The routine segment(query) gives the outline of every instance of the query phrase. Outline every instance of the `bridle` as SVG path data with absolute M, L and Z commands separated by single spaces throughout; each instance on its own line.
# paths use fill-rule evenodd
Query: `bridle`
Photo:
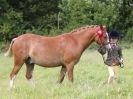
M 97 36 L 99 37 L 100 43 L 100 47 L 108 45 L 111 50 L 111 47 L 109 43 L 109 37 L 107 32 L 106 31 L 107 42 L 103 44 L 102 41 L 102 39 L 104 35 L 104 33 L 102 29 L 98 29 L 97 32 Z M 105 58 L 103 54 L 102 57 L 104 62 L 105 62 Z
M 107 40 L 106 43 L 103 44 L 102 41 L 102 39 L 104 35 L 104 33 L 102 29 L 98 29 L 96 35 L 97 33 L 98 38 L 99 36 L 100 43 L 100 47 L 104 46 L 109 44 L 109 36 L 107 32 L 106 31 L 106 36 Z M 111 48 L 111 47 L 110 46 L 110 48 Z

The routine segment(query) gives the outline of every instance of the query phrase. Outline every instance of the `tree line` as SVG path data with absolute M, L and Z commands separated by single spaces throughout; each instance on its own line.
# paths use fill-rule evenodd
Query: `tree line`
M 87 25 L 98 24 L 102 24 L 107 26 L 108 30 L 108 31 L 115 30 L 116 30 L 121 33 L 121 37 L 126 40 L 133 42 L 133 6 L 131 6 L 133 2 L 132 0 L 0 0 L 0 41 L 10 41 L 11 39 L 27 32 L 31 32 L 36 34 L 45 35 L 58 35 L 56 34 L 67 32 L 72 30 L 72 29 Z

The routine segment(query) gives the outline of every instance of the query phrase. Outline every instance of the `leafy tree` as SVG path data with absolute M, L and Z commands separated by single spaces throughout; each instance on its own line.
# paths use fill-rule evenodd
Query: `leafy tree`
M 133 19 L 133 7 L 131 7 L 129 2 L 133 3 L 132 2 L 132 0 L 38 0 L 0 0 L 0 40 L 3 41 L 11 40 L 13 38 L 24 33 L 29 32 L 30 32 L 42 35 L 55 35 L 58 33 L 73 30 L 71 29 L 77 28 L 81 26 L 95 24 L 102 24 L 107 26 L 109 31 L 113 29 L 117 30 L 126 38 L 132 35 L 133 35 L 132 30 L 133 22 L 132 17 Z

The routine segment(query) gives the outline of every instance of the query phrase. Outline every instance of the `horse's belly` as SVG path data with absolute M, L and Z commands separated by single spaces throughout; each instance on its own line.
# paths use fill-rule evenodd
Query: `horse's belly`
M 48 67 L 55 67 L 61 65 L 62 61 L 61 63 L 62 59 L 62 55 L 63 57 L 62 53 L 62 49 L 61 51 L 59 45 L 58 47 L 56 42 L 56 46 L 50 43 L 50 44 L 47 42 L 45 42 L 43 43 L 36 44 L 35 42 L 34 46 L 31 46 L 29 51 L 29 55 L 32 60 L 37 64 L 41 66 Z
M 44 64 L 36 63 L 36 65 L 38 65 L 42 67 L 50 68 L 53 67 L 58 67 L 62 65 L 60 65 L 54 64 L 56 65 Z
M 41 63 L 37 62 L 39 63 L 34 63 L 36 64 L 43 67 L 49 67 L 47 68 L 52 67 L 57 67 L 62 65 L 58 63 Z
M 34 64 L 36 64 L 40 66 L 47 67 L 56 67 L 61 66 L 61 61 L 60 60 L 56 58 L 57 59 L 51 58 L 53 59 L 41 58 L 43 59 L 37 58 L 32 60 L 36 63 Z

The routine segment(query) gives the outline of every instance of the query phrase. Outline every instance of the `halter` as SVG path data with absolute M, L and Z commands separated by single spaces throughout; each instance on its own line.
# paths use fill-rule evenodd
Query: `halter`
M 103 34 L 104 34 L 102 29 L 98 29 L 97 32 L 97 34 L 100 40 L 100 47 L 103 46 L 102 41 Z M 106 31 L 107 43 L 105 45 L 109 44 L 110 49 L 111 47 L 111 45 L 109 43 L 109 37 L 107 32 Z M 105 64 L 105 57 L 106 56 L 102 55 L 102 58 Z
M 98 29 L 97 32 L 97 34 L 100 40 L 100 46 L 103 46 L 102 42 L 102 38 L 104 35 L 104 33 L 102 29 Z M 107 43 L 105 45 L 109 44 L 109 37 L 107 32 L 106 31 Z
M 97 32 L 97 34 L 100 40 L 100 46 L 104 45 L 102 43 L 103 31 L 102 29 L 98 29 Z

